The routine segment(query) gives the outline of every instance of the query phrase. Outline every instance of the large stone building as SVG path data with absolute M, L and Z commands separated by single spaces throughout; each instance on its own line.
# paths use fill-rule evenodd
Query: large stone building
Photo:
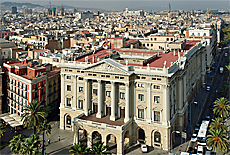
M 147 50 L 135 49 L 124 49 L 100 50 L 96 52 L 88 53 L 79 57 L 73 62 L 66 62 L 62 59 L 61 68 L 61 93 L 60 116 L 60 128 L 66 130 L 72 130 L 74 133 L 74 142 L 84 141 L 90 147 L 92 143 L 99 141 L 105 142 L 105 144 L 116 143 L 118 154 L 124 154 L 124 150 L 133 142 L 138 142 L 142 141 L 148 145 L 166 150 L 170 150 L 170 135 L 172 131 L 177 130 L 182 131 L 188 122 L 189 105 L 202 83 L 204 83 L 206 70 L 205 61 L 205 48 L 202 42 L 187 41 L 185 47 L 188 50 L 168 52 L 166 51 L 156 52 Z

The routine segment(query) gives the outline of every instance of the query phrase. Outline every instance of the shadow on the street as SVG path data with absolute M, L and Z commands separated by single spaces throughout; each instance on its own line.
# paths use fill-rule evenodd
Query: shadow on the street
M 68 145 L 68 146 L 63 147 L 51 152 L 48 152 L 47 155 L 56 154 L 67 154 L 67 152 L 69 152 L 69 150 L 72 145 Z M 68 154 L 72 154 L 72 153 L 68 153 Z

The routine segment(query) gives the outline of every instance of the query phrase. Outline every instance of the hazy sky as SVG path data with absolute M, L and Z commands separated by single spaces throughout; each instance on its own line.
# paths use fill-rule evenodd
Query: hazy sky
M 230 2 L 229 0 L 179 0 L 143 0 L 145 1 L 139 0 L 124 0 L 126 1 L 118 0 L 99 0 L 101 1 L 95 0 L 66 0 L 68 1 L 62 0 L 47 0 L 48 1 L 41 0 L 43 1 L 37 0 L 7 0 L 8 3 L 9 2 L 16 2 L 20 3 L 22 2 L 26 2 L 44 5 L 48 4 L 51 1 L 51 4 L 58 5 L 62 5 L 60 4 L 73 6 L 77 8 L 83 7 L 88 8 L 99 8 L 104 9 L 109 11 L 111 10 L 115 10 L 119 11 L 123 10 L 127 7 L 131 10 L 135 10 L 139 9 L 148 10 L 158 11 L 163 10 L 167 10 L 168 4 L 169 2 L 171 5 L 171 9 L 174 10 L 201 10 L 209 8 L 212 9 L 220 9 L 229 10 Z M 6 1 L 6 0 L 2 0 L 2 2 Z

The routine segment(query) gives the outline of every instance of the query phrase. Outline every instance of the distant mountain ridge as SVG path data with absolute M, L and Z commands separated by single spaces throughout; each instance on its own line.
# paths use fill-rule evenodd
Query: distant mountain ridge
M 9 2 L 4 2 L 0 4 L 4 6 L 7 8 L 11 8 L 12 6 L 21 7 L 24 5 L 28 7 L 29 8 L 42 7 L 44 7 L 38 4 L 27 3 L 23 3 Z
M 14 6 L 19 7 L 26 6 L 28 8 L 32 8 L 41 7 L 45 8 L 43 7 L 48 8 L 49 6 L 49 4 L 45 5 L 34 4 L 30 3 L 25 3 L 9 2 L 4 2 L 2 3 L 1 4 L 3 8 L 3 5 L 5 9 L 12 9 L 10 8 Z M 67 5 L 63 5 L 64 8 L 66 9 L 70 9 L 77 8 L 79 10 L 85 10 L 100 11 L 105 11 L 107 10 L 96 8 L 90 8 L 76 7 Z M 57 8 L 61 6 L 59 5 L 60 6 L 56 5 L 51 5 L 51 7 L 55 7 Z

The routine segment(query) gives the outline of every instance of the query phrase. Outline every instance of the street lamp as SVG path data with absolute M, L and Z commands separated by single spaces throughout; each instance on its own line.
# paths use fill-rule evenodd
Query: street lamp
M 172 134 L 176 132 L 176 133 L 180 133 L 180 131 L 172 131 L 171 134 L 171 155 L 173 153 L 172 149 L 173 147 L 172 138 Z

